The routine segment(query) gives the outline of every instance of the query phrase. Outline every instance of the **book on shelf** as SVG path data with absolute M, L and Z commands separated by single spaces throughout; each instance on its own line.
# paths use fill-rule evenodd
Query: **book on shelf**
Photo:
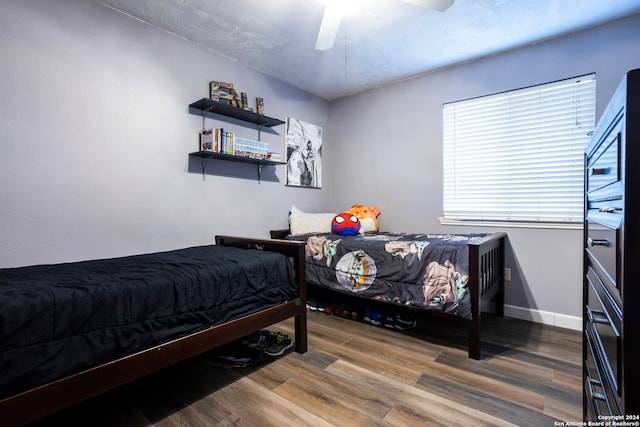
M 227 131 L 223 128 L 218 128 L 200 131 L 200 151 L 213 152 L 231 155 L 282 162 L 282 154 L 269 151 L 269 145 L 267 142 L 254 140 L 237 136 L 235 133 Z
M 215 151 L 213 129 L 205 130 L 203 129 L 200 133 L 199 143 L 199 147 L 200 151 Z
M 218 152 L 224 154 L 233 154 L 233 147 L 235 135 L 232 132 L 226 131 L 222 128 L 217 128 L 215 131 L 215 138 L 216 144 L 219 148 Z
M 261 141 L 257 141 L 245 138 L 236 137 L 234 143 L 235 141 L 234 150 L 234 154 L 236 155 L 254 158 L 267 159 L 269 144 Z
M 267 157 L 270 160 L 276 162 L 283 162 L 283 157 L 281 153 L 275 152 L 268 152 Z

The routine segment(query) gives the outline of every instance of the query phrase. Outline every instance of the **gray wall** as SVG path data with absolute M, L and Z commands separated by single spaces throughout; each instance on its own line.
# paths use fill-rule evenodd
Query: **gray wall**
M 346 207 L 352 203 L 375 204 L 382 212 L 379 222 L 382 229 L 400 231 L 430 232 L 477 231 L 506 231 L 510 237 L 506 266 L 512 269 L 512 280 L 507 284 L 506 301 L 510 313 L 518 317 L 531 315 L 537 320 L 577 328 L 581 317 L 582 230 L 575 230 L 441 226 L 438 219 L 442 214 L 442 115 L 441 110 L 444 103 L 595 72 L 597 76 L 597 118 L 600 114 L 626 70 L 640 67 L 640 16 L 636 15 L 609 25 L 403 81 L 395 84 L 333 102 L 331 106 L 329 135 L 334 149 L 330 158 L 333 169 L 334 191 L 333 204 Z M 361 182 L 356 192 L 353 185 L 339 184 Z M 532 313 L 522 313 L 520 308 L 531 309 Z
M 265 167 L 263 180 L 258 184 L 256 166 L 210 160 L 204 181 L 199 162 L 189 162 L 188 153 L 198 150 L 198 133 L 202 126 L 202 118 L 187 111 L 190 103 L 208 95 L 209 80 L 230 81 L 253 97 L 263 96 L 267 115 L 283 119 L 289 115 L 327 128 L 329 103 L 193 44 L 90 1 L 80 0 L 2 0 L 0 19 L 0 190 L 0 267 L 69 261 L 115 256 L 210 243 L 216 233 L 268 237 L 268 229 L 286 227 L 291 203 L 309 211 L 325 208 L 330 202 L 331 164 L 325 167 L 322 191 L 285 187 L 284 166 Z M 206 127 L 223 127 L 249 138 L 257 138 L 257 130 L 232 123 L 207 120 Z M 262 137 L 281 153 L 284 146 L 284 126 L 278 126 L 275 134 L 263 132 Z
M 116 256 L 210 243 L 216 233 L 267 237 L 269 229 L 287 227 L 287 213 L 292 203 L 308 212 L 343 210 L 354 203 L 375 204 L 381 209 L 381 229 L 418 232 L 505 231 L 509 234 L 507 264 L 512 270 L 512 281 L 508 283 L 506 301 L 516 317 L 531 312 L 546 322 L 575 327 L 581 312 L 581 230 L 457 227 L 441 226 L 441 107 L 443 103 L 587 73 L 597 72 L 598 117 L 625 70 L 640 67 L 640 16 L 530 47 L 429 74 L 333 102 L 328 102 L 90 1 L 76 0 L 0 0 L 0 77 L 0 267 L 6 267 Z M 231 81 L 251 96 L 264 96 L 268 115 L 281 118 L 292 116 L 324 127 L 322 190 L 285 187 L 284 167 L 266 168 L 264 179 L 258 184 L 255 167 L 233 163 L 209 162 L 204 179 L 198 162 L 190 162 L 186 153 L 197 150 L 197 135 L 203 120 L 188 112 L 187 104 L 207 95 L 209 80 Z M 206 127 L 224 127 L 250 138 L 255 132 L 236 123 L 208 121 Z M 262 136 L 275 147 L 284 145 L 284 126 Z

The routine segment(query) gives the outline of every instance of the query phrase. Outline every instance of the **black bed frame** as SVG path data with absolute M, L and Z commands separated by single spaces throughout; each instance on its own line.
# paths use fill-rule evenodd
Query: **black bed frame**
M 294 342 L 296 352 L 304 354 L 307 350 L 306 296 L 306 280 L 303 242 L 247 238 L 227 236 L 215 236 L 216 245 L 251 248 L 282 253 L 293 259 L 298 289 L 298 297 L 294 300 L 279 304 L 258 312 L 226 322 L 101 365 L 68 376 L 49 383 L 0 400 L 0 425 L 5 427 L 22 425 L 89 398 L 164 368 L 193 357 L 294 316 L 295 337 Z
M 504 317 L 504 281 L 503 277 L 504 261 L 504 242 L 507 234 L 501 232 L 491 234 L 481 239 L 468 243 L 469 257 L 469 286 L 472 304 L 472 319 L 468 321 L 469 325 L 468 340 L 468 352 L 469 358 L 479 360 L 481 356 L 481 313 L 493 311 L 499 317 Z M 288 229 L 271 230 L 270 234 L 272 239 L 284 239 L 289 233 Z

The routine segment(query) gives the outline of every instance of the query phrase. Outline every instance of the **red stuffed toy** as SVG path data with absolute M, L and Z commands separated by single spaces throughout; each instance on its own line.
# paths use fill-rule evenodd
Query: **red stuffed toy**
M 359 234 L 361 229 L 361 225 L 359 220 L 357 216 L 353 214 L 347 212 L 343 212 L 335 216 L 332 221 L 331 225 L 332 233 L 344 236 L 355 235 Z

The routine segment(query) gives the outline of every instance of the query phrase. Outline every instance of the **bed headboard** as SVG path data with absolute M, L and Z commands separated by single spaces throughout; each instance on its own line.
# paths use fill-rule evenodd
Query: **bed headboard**
M 290 233 L 290 229 L 279 229 L 275 230 L 270 230 L 270 235 L 271 239 L 283 239 L 287 237 Z

